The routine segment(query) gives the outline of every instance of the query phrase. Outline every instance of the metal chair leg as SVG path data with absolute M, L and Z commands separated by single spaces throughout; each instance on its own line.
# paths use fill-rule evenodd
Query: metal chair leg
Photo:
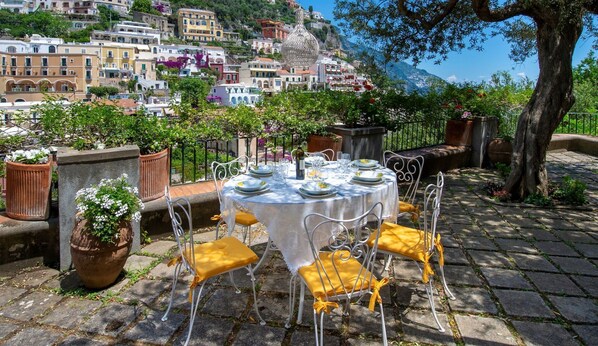
M 382 303 L 379 303 L 381 317 L 382 331 L 383 342 L 383 346 L 387 346 L 388 345 L 386 328 L 385 324 L 385 320 L 383 308 Z
M 195 318 L 199 303 L 200 297 L 201 297 L 201 293 L 207 280 L 202 283 L 200 287 L 196 287 L 193 289 L 191 302 L 190 315 L 189 329 L 185 343 L 185 346 L 187 346 L 189 342 L 191 336 Z
M 443 266 L 439 266 L 441 274 L 442 283 L 445 291 L 449 299 L 453 300 L 457 299 L 455 297 L 449 288 L 446 282 Z
M 303 307 L 305 298 L 305 285 L 301 279 L 300 284 L 300 298 L 298 310 L 297 324 L 301 324 L 302 322 Z
M 265 259 L 272 245 L 272 242 L 270 238 L 268 238 L 266 249 L 265 249 L 263 254 L 259 262 L 255 265 L 254 270 L 255 273 L 261 265 Z
M 431 277 L 429 281 L 425 286 L 429 301 L 433 316 L 440 332 L 445 332 L 445 330 L 441 324 L 437 315 L 435 308 L 433 288 L 433 280 Z
M 252 283 L 252 287 L 254 302 L 254 308 L 260 322 L 260 325 L 265 325 L 266 323 L 261 316 L 257 305 L 257 295 L 255 287 L 255 281 L 256 281 L 255 277 L 253 273 L 254 272 L 251 266 L 252 265 L 249 265 L 246 267 L 250 274 Z
M 297 275 L 292 275 L 290 280 L 289 283 L 289 314 L 285 324 L 285 328 L 289 329 L 291 326 L 291 322 L 294 312 L 294 305 L 296 293 L 296 283 Z
M 168 315 L 171 309 L 173 301 L 175 291 L 177 282 L 178 282 L 178 277 L 180 273 L 181 266 L 181 262 L 178 262 L 175 267 L 173 275 L 173 282 L 171 291 L 169 304 L 167 309 L 165 313 L 161 319 L 163 321 L 167 321 L 168 319 Z

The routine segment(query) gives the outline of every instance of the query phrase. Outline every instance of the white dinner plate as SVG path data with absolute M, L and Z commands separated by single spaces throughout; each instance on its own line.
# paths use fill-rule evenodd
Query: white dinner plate
M 236 183 L 235 188 L 238 190 L 245 192 L 250 192 L 260 190 L 267 186 L 267 183 L 258 179 L 245 179 L 247 180 L 240 181 Z
M 300 195 L 309 198 L 315 198 L 320 199 L 332 197 L 336 195 L 336 191 L 333 191 L 329 193 L 323 194 L 311 194 L 305 191 L 301 188 L 301 187 L 297 190 Z
M 240 190 L 236 185 L 234 189 L 237 193 L 250 196 L 252 195 L 257 195 L 266 192 L 270 190 L 270 186 L 267 184 L 261 188 L 257 190 L 250 191 L 246 191 Z
M 372 169 L 378 166 L 378 161 L 369 159 L 358 159 L 360 160 L 355 160 L 352 162 L 354 166 L 358 167 L 359 168 Z
M 334 192 L 335 188 L 335 187 L 327 183 L 323 182 L 321 182 L 311 181 L 304 184 L 300 187 L 301 190 L 306 193 L 312 195 L 323 195 L 328 194 Z
M 351 180 L 351 183 L 362 185 L 363 185 L 373 186 L 382 184 L 386 181 L 383 179 L 381 179 L 377 181 L 371 181 L 357 180 L 354 176 Z
M 271 167 L 267 165 L 260 165 L 256 166 L 250 166 L 249 171 L 251 173 L 257 175 L 264 176 L 268 175 L 272 175 L 273 172 L 272 167 Z
M 361 181 L 370 182 L 379 182 L 383 177 L 383 173 L 371 170 L 367 170 L 369 171 L 357 171 L 354 176 L 353 179 Z

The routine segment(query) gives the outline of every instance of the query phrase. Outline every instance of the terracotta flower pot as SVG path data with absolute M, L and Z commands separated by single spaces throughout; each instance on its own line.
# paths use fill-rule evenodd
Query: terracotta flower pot
M 6 213 L 8 217 L 19 220 L 45 220 L 49 218 L 50 204 L 51 177 L 52 168 L 51 160 L 44 164 L 23 164 L 8 161 L 6 164 Z
M 307 147 L 307 152 L 317 152 L 322 151 L 326 149 L 332 149 L 335 153 L 342 150 L 342 136 L 334 134 L 329 135 L 331 136 L 310 135 L 308 138 Z M 331 160 L 335 160 L 334 156 Z
M 510 164 L 512 155 L 513 148 L 512 143 L 501 138 L 496 138 L 489 142 L 487 152 L 488 152 L 488 156 L 493 164 L 499 163 Z
M 140 172 L 140 187 L 139 191 L 141 200 L 144 202 L 156 199 L 162 197 L 164 194 L 164 187 L 169 184 L 169 149 L 165 149 L 162 151 L 154 154 L 140 155 L 140 162 L 139 166 Z
M 112 244 L 103 242 L 89 232 L 86 227 L 88 221 L 82 220 L 76 224 L 71 236 L 71 253 L 72 261 L 77 273 L 86 287 L 94 289 L 99 289 L 104 288 L 112 284 L 117 278 L 121 272 L 125 264 L 132 245 L 133 230 L 130 222 L 121 222 L 119 230 L 119 238 Z
M 452 119 L 447 121 L 445 133 L 445 142 L 447 145 L 460 146 L 471 146 L 472 140 L 473 124 L 473 120 L 458 120 Z

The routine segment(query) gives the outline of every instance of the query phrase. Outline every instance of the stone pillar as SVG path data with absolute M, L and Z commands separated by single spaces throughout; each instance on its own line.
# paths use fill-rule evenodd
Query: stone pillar
M 75 224 L 76 205 L 74 199 L 78 190 L 100 182 L 104 178 L 114 179 L 124 173 L 128 174 L 128 182 L 133 186 L 139 186 L 139 148 L 135 145 L 130 145 L 117 148 L 98 150 L 79 151 L 68 148 L 59 150 L 57 154 L 59 193 L 59 224 L 60 270 L 68 270 L 71 264 L 70 243 L 71 234 Z M 134 233 L 132 251 L 138 251 L 140 247 L 140 230 L 139 223 L 133 223 L 133 229 Z
M 473 121 L 472 145 L 471 164 L 472 167 L 484 167 L 489 165 L 489 160 L 487 156 L 487 145 L 497 135 L 498 123 L 498 119 L 495 117 L 475 117 Z
M 386 129 L 380 126 L 376 127 L 350 128 L 334 126 L 328 130 L 338 135 L 342 136 L 342 152 L 350 153 L 352 160 L 359 159 L 371 159 L 381 161 L 383 152 L 384 136 L 386 133 Z

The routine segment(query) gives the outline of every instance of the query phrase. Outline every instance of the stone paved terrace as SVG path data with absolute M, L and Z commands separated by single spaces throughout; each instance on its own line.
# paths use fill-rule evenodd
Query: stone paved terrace
M 446 250 L 446 271 L 449 285 L 457 297 L 454 301 L 446 300 L 437 281 L 441 296 L 436 301 L 441 322 L 448 327 L 445 333 L 438 332 L 428 306 L 423 286 L 417 282 L 419 274 L 413 262 L 396 260 L 390 270 L 391 283 L 382 290 L 390 344 L 547 345 L 598 345 L 598 173 L 598 158 L 571 152 L 550 152 L 548 168 L 553 179 L 568 174 L 587 183 L 591 203 L 588 209 L 548 209 L 495 204 L 485 198 L 480 198 L 479 187 L 486 181 L 495 177 L 495 172 L 477 169 L 466 169 L 447 173 L 440 228 Z M 105 291 L 89 292 L 79 288 L 76 275 L 72 272 L 62 274 L 51 268 L 35 267 L 17 272 L 0 274 L 0 342 L 9 345 L 113 345 L 180 344 L 187 329 L 188 317 L 187 286 L 179 284 L 174 312 L 166 323 L 159 320 L 168 302 L 172 268 L 165 266 L 176 244 L 171 240 L 163 239 L 144 246 L 141 252 L 130 256 L 127 266 L 130 274 Z M 259 283 L 258 302 L 267 326 L 260 326 L 254 319 L 249 281 L 244 272 L 238 272 L 237 281 L 244 291 L 237 296 L 227 280 L 220 280 L 210 287 L 200 305 L 191 344 L 205 345 L 314 345 L 311 311 L 307 305 L 303 323 L 285 330 L 288 273 L 279 253 L 274 252 L 267 265 L 256 274 Z M 352 307 L 351 322 L 334 311 L 325 324 L 327 345 L 381 345 L 379 320 L 364 307 L 356 305 Z M 209 239 L 213 233 L 202 233 L 203 238 Z M 258 253 L 264 249 L 263 244 L 255 247 Z

